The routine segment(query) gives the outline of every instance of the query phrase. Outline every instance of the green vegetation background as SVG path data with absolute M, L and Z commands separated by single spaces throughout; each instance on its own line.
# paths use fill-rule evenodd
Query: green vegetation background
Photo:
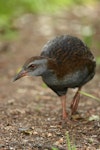
M 41 14 L 50 13 L 52 15 L 56 13 L 56 12 L 65 8 L 66 9 L 70 9 L 74 6 L 79 5 L 94 5 L 100 1 L 98 0 L 0 0 L 0 39 L 3 40 L 9 40 L 13 39 L 17 37 L 17 30 L 13 28 L 13 20 L 18 17 L 25 13 Z M 87 44 L 89 46 L 91 46 L 92 40 L 92 36 L 93 36 L 92 34 L 88 36 L 82 35 L 84 40 Z M 91 32 L 91 34 L 93 30 L 90 25 Z M 100 57 L 97 61 L 100 63 Z M 98 45 L 100 46 L 97 41 L 97 47 Z
M 92 5 L 98 1 L 99 0 L 80 0 L 82 1 L 78 0 L 10 0 L 4 1 L 6 0 L 0 0 L 0 32 L 5 32 L 8 39 L 12 38 L 14 30 L 12 33 L 12 29 L 11 27 L 13 18 L 17 17 L 24 13 L 52 13 L 52 14 L 59 10 L 63 9 L 65 7 L 69 8 L 74 5 L 79 5 L 88 4 L 86 5 L 90 4 Z

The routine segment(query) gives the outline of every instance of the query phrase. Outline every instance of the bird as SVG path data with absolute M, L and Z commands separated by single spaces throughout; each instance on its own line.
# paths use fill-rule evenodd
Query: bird
M 43 47 L 39 56 L 34 56 L 28 59 L 24 64 L 21 69 L 15 76 L 12 81 L 15 81 L 25 76 L 41 76 L 44 83 L 54 92 L 59 96 L 61 100 L 62 112 L 62 117 L 64 120 L 68 118 L 68 113 L 66 110 L 66 105 L 67 95 L 68 89 L 72 88 L 77 88 L 77 91 L 74 96 L 70 106 L 71 110 L 71 116 L 75 114 L 77 110 L 80 98 L 80 91 L 83 86 L 94 77 L 95 73 L 96 66 L 96 62 L 94 57 L 92 53 L 85 43 L 82 40 L 75 36 L 69 35 L 59 35 L 52 39 L 47 42 Z

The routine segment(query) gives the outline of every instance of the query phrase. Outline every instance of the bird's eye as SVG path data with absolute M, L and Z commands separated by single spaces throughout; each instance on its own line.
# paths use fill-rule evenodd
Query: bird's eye
M 36 67 L 32 64 L 29 66 L 27 67 L 31 69 L 35 68 Z

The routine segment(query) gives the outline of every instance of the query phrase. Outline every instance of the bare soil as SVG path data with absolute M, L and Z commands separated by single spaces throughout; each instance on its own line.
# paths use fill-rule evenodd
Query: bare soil
M 42 16 L 35 16 L 28 14 L 20 18 L 14 22 L 14 26 L 18 27 L 19 33 L 19 37 L 15 40 L 2 42 L 0 49 L 0 150 L 52 150 L 53 147 L 57 148 L 60 150 L 68 150 L 68 142 L 66 139 L 67 135 L 65 134 L 68 133 L 69 135 L 71 144 L 76 146 L 77 150 L 100 150 L 100 102 L 88 97 L 81 95 L 81 98 L 79 106 L 77 115 L 73 116 L 70 123 L 62 121 L 61 110 L 61 103 L 59 99 L 50 89 L 45 86 L 40 77 L 24 78 L 14 83 L 11 81 L 17 70 L 24 62 L 28 58 L 35 55 L 39 55 L 40 51 L 42 47 L 47 41 L 49 39 L 59 34 L 72 34 L 81 37 L 75 26 L 76 25 L 88 24 L 92 22 L 95 28 L 94 38 L 98 40 L 100 37 L 100 31 L 98 25 L 98 17 L 99 11 L 98 6 L 92 10 L 87 9 L 84 7 L 85 10 L 83 12 L 87 10 L 91 15 L 91 13 L 95 14 L 93 18 L 92 14 L 91 17 L 87 16 L 88 22 L 82 23 L 82 17 L 78 16 L 78 14 L 75 15 L 75 10 L 77 13 L 77 9 L 73 10 L 73 12 L 65 11 L 60 14 L 61 15 L 57 14 L 53 16 L 40 15 Z M 98 64 L 97 67 L 96 74 L 93 80 L 84 86 L 82 90 L 100 98 L 100 67 Z M 70 88 L 67 94 L 67 108 L 70 118 L 70 104 L 73 97 L 76 91 Z M 96 43 L 92 43 L 92 48 L 95 56 L 100 56 L 100 49 L 94 49 Z M 99 35 L 95 36 L 98 30 Z

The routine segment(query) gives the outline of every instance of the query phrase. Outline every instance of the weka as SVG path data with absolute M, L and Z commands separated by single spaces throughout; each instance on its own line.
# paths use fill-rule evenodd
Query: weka
M 62 113 L 63 119 L 67 119 L 68 115 L 66 111 L 66 95 L 68 88 L 78 88 L 78 90 L 75 95 L 71 104 L 71 114 L 75 113 L 77 109 L 80 97 L 80 91 L 83 85 L 85 84 L 94 77 L 96 64 L 94 57 L 90 50 L 81 40 L 76 37 L 75 37 L 68 35 L 63 35 L 58 37 L 57 37 L 47 42 L 47 43 L 43 48 L 40 56 L 35 56 L 28 59 L 23 66 L 20 72 L 15 76 L 14 81 L 24 76 L 41 76 L 43 80 L 49 88 L 50 88 L 60 97 L 62 105 Z

